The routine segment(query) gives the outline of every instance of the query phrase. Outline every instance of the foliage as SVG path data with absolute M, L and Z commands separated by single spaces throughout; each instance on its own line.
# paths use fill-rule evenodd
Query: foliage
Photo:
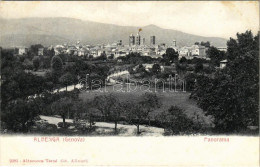
M 177 51 L 176 51 L 172 48 L 167 48 L 166 51 L 166 53 L 162 55 L 163 59 L 162 60 L 163 63 L 165 63 L 165 65 L 170 65 L 174 62 L 177 62 L 178 60 L 179 55 Z
M 141 56 L 140 53 L 131 53 L 127 55 L 124 57 L 125 56 L 121 56 L 117 58 L 118 60 L 121 59 L 124 64 L 137 64 L 135 65 L 140 64 L 147 63 L 151 63 L 157 60 L 149 56 Z
M 206 53 L 207 54 L 207 58 L 208 57 L 212 60 L 210 61 L 214 66 L 218 66 L 220 65 L 220 61 L 226 59 L 226 57 L 224 51 L 221 51 L 216 48 L 217 47 L 212 46 L 210 47 L 209 47 Z
M 119 100 L 116 96 L 112 94 L 107 94 L 109 95 L 101 95 L 94 98 L 93 103 L 96 108 L 101 112 L 104 118 L 104 120 L 108 120 L 109 119 L 114 121 L 115 125 L 115 133 L 117 130 L 117 124 L 119 120 L 122 113 L 122 108 Z
M 186 90 L 189 91 L 193 91 L 195 87 L 195 83 L 197 76 L 195 73 L 190 73 L 186 75 L 184 79 L 185 79 L 186 83 Z
M 211 47 L 210 44 L 210 42 L 209 41 L 205 42 L 202 41 L 200 44 L 202 46 L 204 46 L 208 48 Z
M 201 62 L 197 62 L 195 65 L 195 70 L 194 70 L 196 73 L 203 72 L 203 63 Z
M 60 122 L 56 125 L 58 125 L 58 127 L 69 128 L 72 124 L 73 123 L 67 122 L 63 123 L 65 122 Z
M 77 125 L 81 120 L 87 121 L 89 130 L 90 128 L 91 130 L 94 124 L 95 126 L 95 116 L 97 116 L 97 114 L 93 109 L 92 103 L 89 101 L 85 101 L 77 100 L 79 101 L 75 101 L 73 106 L 74 116 L 74 120 Z M 84 131 L 84 126 L 83 129 Z
M 150 75 L 149 74 L 149 73 L 141 63 L 140 65 L 138 65 L 136 69 L 134 70 L 136 71 L 130 70 L 129 69 L 130 74 L 136 74 L 134 75 L 136 79 L 137 78 L 144 78 Z M 132 69 L 131 67 L 130 69 Z
M 35 117 L 38 115 L 38 111 L 36 107 L 36 105 L 33 100 L 29 100 L 17 99 L 18 100 L 14 100 L 11 102 L 7 104 L 9 105 L 5 108 L 7 109 L 2 110 L 1 115 L 1 120 L 6 123 L 6 125 L 9 130 L 13 130 L 15 132 L 20 132 L 18 131 L 27 132 L 29 128 L 29 127 L 33 125 Z
M 107 60 L 107 56 L 105 52 L 101 53 L 102 54 L 98 57 L 94 59 L 96 60 L 100 60 L 105 61 Z
M 43 78 L 38 76 L 36 76 L 30 73 L 26 73 L 22 71 L 16 71 L 16 73 L 11 73 L 9 77 L 6 77 L 6 80 L 2 83 L 1 88 L 1 93 L 2 103 L 1 101 L 2 106 L 0 107 L 4 108 L 8 102 L 14 100 L 18 98 L 25 98 L 28 96 L 33 95 L 39 93 L 43 91 L 45 87 L 45 82 Z
M 112 54 L 107 58 L 111 60 L 114 59 L 114 54 Z
M 137 134 L 140 134 L 140 130 L 139 127 L 142 121 L 145 119 L 149 118 L 149 113 L 153 111 L 156 107 L 157 108 L 161 106 L 161 104 L 156 94 L 150 93 L 145 93 L 145 94 L 141 96 L 141 100 L 137 102 L 125 102 L 123 105 L 125 111 L 125 115 L 128 122 L 132 124 L 136 125 L 137 129 Z
M 136 73 L 142 73 L 146 72 L 146 71 L 145 67 L 141 64 L 137 66 L 139 67 L 136 68 Z
M 59 78 L 59 80 L 64 86 L 65 84 L 66 90 L 67 92 L 67 86 L 73 83 L 74 79 L 75 80 L 72 74 L 68 72 L 64 74 Z
M 161 72 L 161 68 L 159 64 L 155 64 L 152 66 L 151 73 L 154 75 L 156 75 L 160 73 Z
M 30 50 L 33 54 L 38 55 L 38 50 L 39 48 L 43 48 L 45 47 L 40 44 L 35 44 L 37 45 L 32 45 L 30 46 Z
M 52 49 L 44 49 L 44 56 L 46 57 L 50 57 L 51 58 L 56 55 L 55 54 L 54 48 L 50 48 Z
M 168 110 L 161 113 L 156 116 L 156 120 L 160 122 L 161 125 L 164 129 L 169 131 L 171 135 L 186 134 L 193 132 L 192 126 L 193 128 L 193 123 L 192 119 L 188 118 L 187 116 L 182 109 L 177 106 L 171 106 Z
M 183 64 L 181 63 L 186 63 L 187 61 L 188 60 L 184 57 L 183 57 L 179 60 L 179 63 Z
M 183 63 L 184 64 L 176 63 L 176 69 L 177 73 L 181 76 L 185 75 L 185 74 L 187 70 L 187 64 Z
M 65 121 L 67 114 L 68 116 L 69 117 L 72 106 L 73 102 L 72 104 L 72 99 L 69 97 L 65 97 L 60 99 L 59 100 L 52 103 L 52 110 L 54 110 L 54 112 L 61 116 L 63 120 L 63 127 L 65 127 Z
M 42 61 L 42 68 L 45 69 L 49 69 L 51 66 L 51 57 L 44 57 L 44 59 Z
M 231 38 L 227 43 L 228 47 L 228 62 L 227 67 L 222 70 L 217 71 L 213 76 L 200 76 L 197 80 L 197 86 L 191 96 L 198 100 L 198 105 L 204 110 L 207 115 L 211 115 L 214 117 L 215 129 L 219 132 L 237 132 L 247 128 L 250 125 L 258 125 L 258 109 L 259 96 L 258 92 L 259 88 L 259 68 L 258 64 L 259 60 L 259 34 L 254 38 L 250 30 L 245 32 L 246 33 L 237 34 L 237 40 Z
M 104 120 L 108 118 L 110 113 L 113 109 L 114 106 L 113 106 L 117 101 L 116 97 L 114 95 L 110 94 L 108 95 L 104 95 L 96 96 L 93 101 L 94 106 L 101 112 L 104 118 Z
M 40 65 L 40 61 L 38 57 L 37 57 L 33 59 L 33 65 L 35 70 L 37 71 Z
M 62 59 L 58 56 L 53 56 L 51 60 L 51 66 L 53 71 L 56 72 L 61 71 L 63 67 L 63 63 Z

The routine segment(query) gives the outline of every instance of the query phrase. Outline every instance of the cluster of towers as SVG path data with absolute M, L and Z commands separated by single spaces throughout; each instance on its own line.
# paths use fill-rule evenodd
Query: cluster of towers
M 141 38 L 140 33 L 139 35 L 139 31 L 135 37 L 132 33 L 129 37 L 129 44 L 130 46 L 137 45 L 145 45 L 145 38 Z M 150 45 L 155 45 L 155 36 L 150 36 Z

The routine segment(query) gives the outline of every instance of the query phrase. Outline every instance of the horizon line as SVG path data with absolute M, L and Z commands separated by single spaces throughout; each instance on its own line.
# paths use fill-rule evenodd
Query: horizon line
M 8 18 L 4 18 L 0 16 L 0 19 L 5 20 L 11 20 L 28 19 L 53 19 L 57 18 L 64 19 L 71 19 L 78 20 L 84 22 L 90 22 L 102 24 L 113 25 L 123 27 L 129 27 L 138 28 L 142 28 L 150 26 L 158 27 L 158 28 L 166 30 L 171 30 L 176 31 L 187 34 L 210 38 L 221 38 L 227 40 L 231 37 L 228 38 L 216 36 L 209 36 L 193 34 L 189 32 L 185 32 L 181 30 L 166 28 L 164 28 L 152 23 L 150 24 L 148 24 L 144 26 L 140 26 L 126 25 L 121 25 L 112 23 L 96 22 L 98 21 L 88 20 L 84 20 L 79 18 L 67 17 L 61 16 L 45 17 L 39 17 L 41 16 L 37 17 L 36 16 L 34 17 L 24 17 Z

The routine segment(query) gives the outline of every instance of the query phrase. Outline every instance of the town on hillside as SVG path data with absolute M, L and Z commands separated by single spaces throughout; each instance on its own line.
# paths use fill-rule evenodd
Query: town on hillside
M 259 1 L 110 1 L 97 1 L 40 1 L 36 2 L 12 1 L 0 2 L 0 96 L 0 166 L 57 166 L 183 166 L 259 166 L 259 117 L 259 35 Z
M 127 136 L 139 135 L 146 136 L 184 135 L 197 134 L 256 134 L 258 129 L 258 72 L 259 34 L 255 36 L 249 31 L 237 34 L 237 39 L 231 38 L 227 43 L 227 47 L 218 48 L 211 45 L 210 41 L 200 41 L 191 46 L 178 47 L 178 41 L 173 40 L 172 45 L 156 44 L 156 34 L 151 34 L 150 41 L 146 42 L 141 36 L 142 29 L 139 29 L 137 35 L 130 34 L 128 44 L 123 44 L 121 40 L 110 44 L 91 45 L 83 44 L 79 41 L 74 44 L 62 44 L 54 46 L 44 46 L 40 44 L 35 44 L 28 47 L 1 48 L 1 132 L 5 134 L 19 133 L 32 134 L 54 134 L 104 136 L 110 135 Z
M 172 44 L 168 46 L 164 43 L 159 43 L 161 44 L 156 43 L 156 36 L 152 34 L 151 35 L 149 40 L 147 40 L 141 36 L 142 29 L 140 28 L 137 32 L 136 36 L 132 34 L 129 35 L 129 43 L 125 44 L 122 43 L 122 40 L 119 40 L 113 43 L 92 45 L 88 44 L 82 44 L 78 39 L 74 44 L 70 43 L 66 43 L 53 46 L 38 46 L 38 50 L 37 55 L 42 57 L 44 54 L 44 50 L 54 50 L 55 55 L 66 54 L 82 57 L 85 59 L 97 58 L 103 54 L 112 59 L 116 59 L 122 56 L 126 56 L 130 53 L 138 53 L 142 56 L 149 56 L 155 58 L 162 57 L 162 55 L 166 53 L 166 48 L 171 48 L 175 50 L 179 55 L 180 60 L 183 56 L 187 59 L 199 58 L 208 60 L 211 59 L 207 56 L 206 52 L 211 45 L 209 41 L 203 42 L 195 42 L 194 45 L 190 46 L 179 47 L 176 40 L 172 39 Z M 26 47 L 18 46 L 20 47 L 15 47 L 17 55 L 22 55 L 26 54 L 30 48 Z M 224 46 L 222 47 L 217 47 L 218 50 L 226 52 L 228 47 Z

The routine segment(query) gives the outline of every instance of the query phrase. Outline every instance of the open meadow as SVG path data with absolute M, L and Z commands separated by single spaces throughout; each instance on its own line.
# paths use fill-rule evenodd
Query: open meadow
M 175 105 L 179 107 L 184 110 L 188 117 L 195 119 L 197 119 L 206 127 L 212 126 L 212 121 L 211 117 L 207 116 L 205 116 L 201 108 L 198 107 L 195 101 L 189 98 L 190 94 L 189 92 L 177 91 L 179 92 L 170 92 L 170 91 L 166 89 L 164 93 L 162 89 L 156 89 L 156 93 L 154 88 L 149 89 L 156 94 L 159 99 L 161 103 L 161 106 L 150 113 L 151 118 L 154 118 L 155 115 L 161 112 L 168 110 L 170 106 Z M 118 88 L 111 86 L 105 86 L 107 87 L 101 89 L 98 91 L 83 91 L 79 94 L 79 98 L 83 100 L 92 100 L 97 96 L 106 94 L 110 94 L 110 93 L 116 96 L 121 102 L 130 101 L 138 101 L 145 92 L 144 91 L 140 91 L 140 89 L 134 92 L 127 92 L 127 88 L 123 87 L 122 91 L 114 91 L 120 89 L 117 87 Z

